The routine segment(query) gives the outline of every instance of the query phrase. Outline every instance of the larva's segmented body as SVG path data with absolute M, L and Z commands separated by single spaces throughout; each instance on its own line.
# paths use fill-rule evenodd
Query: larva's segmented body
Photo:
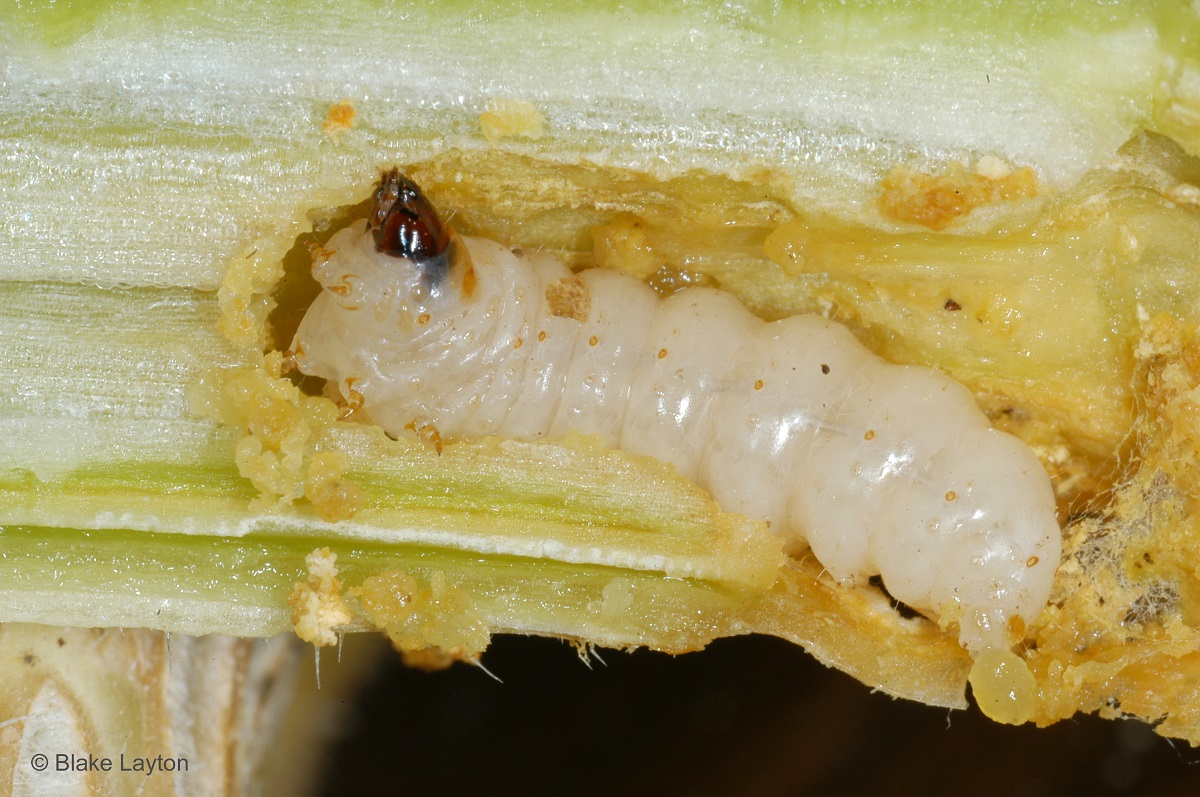
M 1010 625 L 1032 622 L 1046 601 L 1061 549 L 1052 490 L 1040 462 L 1022 442 L 991 427 L 965 387 L 930 369 L 888 364 L 864 348 L 845 328 L 820 317 L 800 316 L 769 323 L 752 316 L 732 295 L 695 287 L 661 300 L 644 282 L 599 268 L 574 275 L 554 256 L 517 254 L 490 240 L 463 239 L 461 252 L 432 280 L 422 258 L 408 259 L 381 252 L 362 222 L 335 235 L 313 272 L 325 288 L 299 327 L 294 348 L 301 371 L 335 381 L 344 397 L 360 399 L 372 419 L 395 434 L 415 421 L 433 423 L 443 435 L 495 435 L 528 440 L 577 432 L 601 435 L 612 447 L 665 460 L 712 493 L 723 508 L 766 521 L 798 552 L 808 546 L 835 579 L 860 581 L 878 573 L 897 600 L 960 624 L 960 640 L 973 652 L 1012 643 Z

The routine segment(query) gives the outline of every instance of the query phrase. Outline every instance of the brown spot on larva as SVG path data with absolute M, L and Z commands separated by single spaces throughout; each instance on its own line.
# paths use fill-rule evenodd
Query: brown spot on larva
M 764 384 L 763 380 L 760 379 L 755 381 L 754 386 L 754 390 L 761 390 Z
M 555 281 L 547 286 L 545 296 L 551 314 L 558 317 L 571 318 L 581 322 L 587 319 L 590 309 L 590 297 L 585 283 L 577 276 L 572 275 Z
M 946 492 L 945 497 L 945 501 L 950 502 L 956 500 L 957 496 L 955 491 L 951 490 Z
M 864 435 L 864 439 L 869 441 L 873 439 L 877 433 L 872 429 L 868 429 Z
M 822 374 L 829 374 L 831 370 L 829 364 L 821 364 L 821 370 Z
M 958 311 L 962 309 L 960 304 L 953 299 L 949 297 L 946 301 L 944 305 L 944 309 L 951 312 Z
M 598 344 L 599 340 L 597 336 L 594 335 L 589 337 L 589 345 L 594 347 Z
M 665 347 L 659 350 L 657 355 L 659 359 L 663 359 L 668 355 L 668 351 Z
M 428 323 L 430 319 L 430 315 L 426 313 L 427 314 L 421 314 L 418 318 L 418 323 L 423 325 Z
M 523 338 L 518 337 L 514 344 L 514 350 L 522 348 L 523 342 Z
M 35 654 L 31 652 L 25 652 L 22 656 L 22 660 L 25 665 L 30 666 L 34 666 L 39 660 Z
M 352 103 L 347 99 L 330 107 L 327 112 L 326 118 L 322 125 L 322 129 L 328 136 L 354 127 L 356 120 L 356 112 Z
M 539 342 L 544 342 L 547 338 L 547 331 L 543 330 L 539 332 L 538 338 Z
M 522 247 L 516 247 L 511 250 L 511 252 L 515 257 L 520 258 L 524 257 L 525 253 Z
M 461 294 L 464 299 L 468 299 L 472 296 L 477 284 L 477 277 L 473 265 L 468 265 L 461 281 Z
M 1040 560 L 1038 556 L 1034 555 L 1028 558 L 1026 562 L 1026 566 L 1031 568 L 1037 565 Z
M 57 640 L 57 644 L 60 648 L 66 645 L 66 641 L 63 637 L 59 637 Z

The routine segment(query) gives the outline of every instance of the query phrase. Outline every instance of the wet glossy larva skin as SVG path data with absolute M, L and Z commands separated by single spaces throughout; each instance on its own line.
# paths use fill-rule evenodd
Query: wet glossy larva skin
M 391 433 L 430 423 L 444 436 L 496 435 L 527 440 L 581 433 L 600 435 L 612 447 L 668 461 L 712 494 L 725 509 L 767 521 L 796 554 L 809 547 L 834 579 L 859 582 L 879 573 L 892 596 L 926 613 L 959 623 L 961 642 L 973 652 L 1009 646 L 1045 605 L 1061 549 L 1050 480 L 1034 454 L 1017 439 L 993 429 L 965 387 L 930 369 L 889 364 L 865 349 L 846 328 L 821 317 L 800 316 L 767 323 L 749 313 L 733 296 L 709 288 L 689 288 L 662 300 L 644 282 L 599 268 L 576 275 L 552 255 L 526 255 L 485 239 L 458 239 L 442 226 L 423 197 L 400 199 L 408 188 L 384 175 L 369 225 L 360 222 L 335 235 L 314 263 L 314 275 L 325 289 L 309 310 L 292 345 L 300 370 L 332 381 L 346 399 Z M 423 224 L 389 224 L 387 203 L 404 201 Z M 445 273 L 430 274 L 429 258 L 443 257 Z

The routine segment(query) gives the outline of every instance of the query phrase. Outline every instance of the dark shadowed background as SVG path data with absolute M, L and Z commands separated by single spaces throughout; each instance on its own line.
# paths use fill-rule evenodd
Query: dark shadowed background
M 430 794 L 526 795 L 543 794 L 595 795 L 690 794 L 748 795 L 901 794 L 946 795 L 1200 795 L 1200 750 L 1158 737 L 1144 723 L 1081 717 L 1044 729 L 1003 727 L 983 718 L 975 709 L 949 712 L 879 695 L 841 673 L 824 667 L 795 646 L 766 636 L 720 640 L 701 653 L 675 657 L 654 653 L 601 650 L 588 669 L 571 646 L 557 640 L 496 636 L 483 662 L 503 683 L 465 664 L 432 674 L 407 669 L 389 654 L 348 707 L 345 735 L 336 743 L 323 773 L 321 795 Z

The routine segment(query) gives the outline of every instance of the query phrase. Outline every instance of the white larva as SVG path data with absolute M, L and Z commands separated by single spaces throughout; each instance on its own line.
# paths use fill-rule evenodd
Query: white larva
M 644 282 L 601 268 L 574 275 L 558 259 L 544 254 L 526 256 L 484 239 L 451 239 L 423 203 L 388 228 L 388 208 L 379 209 L 381 187 L 371 224 L 360 222 L 334 235 L 313 270 L 324 289 L 304 318 L 292 346 L 298 368 L 327 379 L 385 429 L 397 434 L 412 423 L 431 423 L 445 436 L 497 435 L 527 440 L 578 432 L 601 435 L 610 446 L 664 460 L 711 493 L 723 508 L 767 521 L 795 553 L 810 549 L 834 579 L 852 583 L 879 574 L 895 599 L 960 626 L 960 642 L 974 654 L 1013 643 L 1013 627 L 1031 623 L 1046 603 L 1061 550 L 1053 492 L 1040 461 L 1019 440 L 992 428 L 966 388 L 932 369 L 889 364 L 866 349 L 843 327 L 818 316 L 799 316 L 769 323 L 755 317 L 728 293 L 693 287 L 661 300 Z M 402 256 L 434 234 L 411 226 L 427 221 L 442 239 L 440 258 Z M 405 230 L 385 252 L 376 241 L 399 224 Z

